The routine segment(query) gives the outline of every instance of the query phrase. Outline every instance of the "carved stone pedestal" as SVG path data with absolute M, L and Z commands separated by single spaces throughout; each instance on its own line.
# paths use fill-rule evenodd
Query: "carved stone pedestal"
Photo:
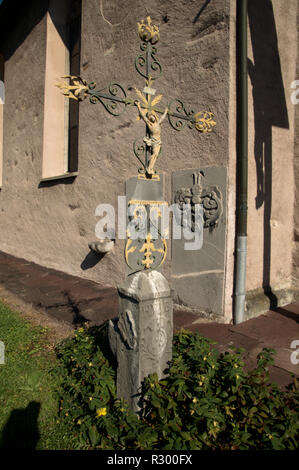
M 172 301 L 168 282 L 162 274 L 156 271 L 143 271 L 130 276 L 118 287 L 119 297 L 119 310 L 120 314 L 118 318 L 109 323 L 109 339 L 111 348 L 116 357 L 118 363 L 117 374 L 117 391 L 118 397 L 123 397 L 129 402 L 132 409 L 137 413 L 142 407 L 139 395 L 143 378 L 152 373 L 157 373 L 159 378 L 164 377 L 164 371 L 172 357 L 173 319 Z

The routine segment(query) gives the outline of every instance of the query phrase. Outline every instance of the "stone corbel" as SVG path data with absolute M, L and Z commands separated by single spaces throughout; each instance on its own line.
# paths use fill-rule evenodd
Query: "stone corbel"
M 107 239 L 101 239 L 94 242 L 89 243 L 88 245 L 90 249 L 91 250 L 98 254 L 103 254 L 110 253 L 112 252 L 114 248 L 115 240 Z

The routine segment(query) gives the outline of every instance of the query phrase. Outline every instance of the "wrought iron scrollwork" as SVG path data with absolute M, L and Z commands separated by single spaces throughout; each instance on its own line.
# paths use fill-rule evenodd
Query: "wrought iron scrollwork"
M 162 73 L 162 65 L 156 57 L 157 49 L 149 43 L 144 42 L 140 45 L 140 49 L 144 53 L 139 55 L 135 58 L 135 67 L 138 73 L 143 77 L 147 79 L 150 77 L 153 80 L 157 79 Z
M 133 146 L 133 150 L 136 157 L 141 164 L 142 164 L 142 168 L 139 169 L 139 172 L 144 172 L 146 171 L 146 167 L 144 162 L 146 158 L 146 145 L 143 141 L 143 143 L 139 143 L 138 141 L 134 141 Z
M 186 107 L 182 101 L 177 98 L 170 103 L 168 112 L 169 122 L 174 129 L 179 131 L 183 129 L 188 125 L 190 129 L 194 128 L 200 132 L 205 133 L 211 132 L 216 123 L 213 119 L 213 113 L 207 111 L 194 113 L 194 110 L 187 111 Z
M 194 113 L 194 110 L 187 111 L 185 106 L 183 102 L 178 99 L 174 99 L 169 105 L 168 119 L 170 124 L 174 129 L 179 131 L 185 128 L 186 124 L 187 125 L 192 128 L 193 124 L 192 117 Z
M 96 86 L 96 82 L 91 82 L 88 86 L 89 90 L 90 100 L 91 104 L 95 104 L 99 101 L 111 115 L 118 116 L 122 114 L 125 110 L 127 105 L 130 104 L 130 100 L 127 99 L 127 95 L 124 89 L 120 84 L 116 83 L 111 83 L 108 88 L 104 88 L 100 90 L 94 91 Z

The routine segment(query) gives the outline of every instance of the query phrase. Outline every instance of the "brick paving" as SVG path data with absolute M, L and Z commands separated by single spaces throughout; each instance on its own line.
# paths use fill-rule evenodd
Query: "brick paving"
M 95 282 L 76 277 L 23 260 L 4 253 L 0 251 L 0 285 L 24 302 L 54 318 L 75 327 L 87 321 L 91 324 L 99 324 L 118 315 L 118 301 L 116 288 L 108 287 Z M 290 346 L 293 340 L 299 340 L 299 304 L 292 304 L 267 313 L 238 325 L 222 324 L 202 319 L 196 313 L 174 306 L 174 329 L 184 328 L 193 331 L 197 331 L 204 336 L 217 342 L 216 347 L 221 351 L 227 350 L 232 346 L 245 348 L 246 368 L 255 366 L 257 353 L 264 347 L 270 347 L 276 350 L 275 365 L 271 367 L 271 378 L 284 387 L 291 381 L 291 372 L 299 378 L 299 365 L 292 364 L 290 358 L 293 351 Z

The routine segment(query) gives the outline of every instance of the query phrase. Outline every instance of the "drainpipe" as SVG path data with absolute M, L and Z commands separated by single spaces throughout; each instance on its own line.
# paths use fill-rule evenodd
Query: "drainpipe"
M 236 248 L 235 273 L 234 306 L 234 323 L 238 324 L 244 321 L 246 283 L 247 232 L 247 199 L 248 177 L 248 85 L 247 62 L 247 0 L 237 0 L 237 64 L 239 76 L 239 91 L 238 128 L 239 134 L 238 139 L 239 143 L 238 148 L 238 188 L 237 207 Z

